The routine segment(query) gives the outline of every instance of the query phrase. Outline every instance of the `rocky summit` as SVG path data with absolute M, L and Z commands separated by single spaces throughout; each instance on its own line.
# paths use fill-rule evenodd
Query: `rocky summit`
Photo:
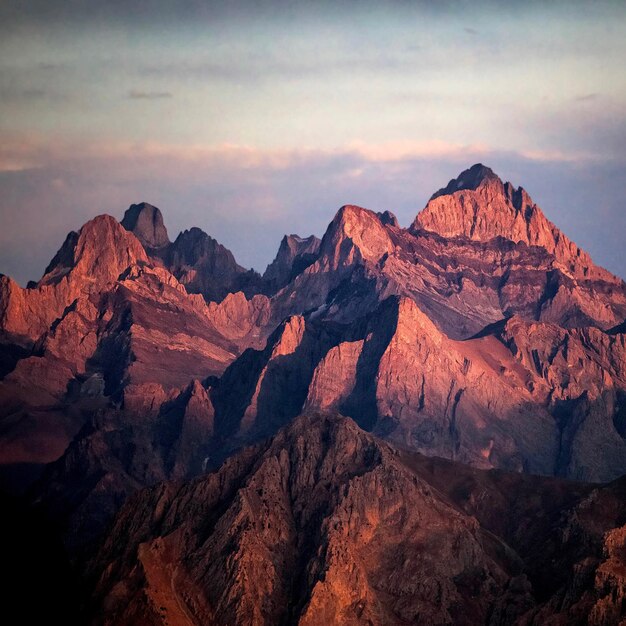
M 198 227 L 170 239 L 160 209 L 146 203 L 131 205 L 121 221 L 100 215 L 68 235 L 39 281 L 23 288 L 8 276 L 0 276 L 0 482 L 18 511 L 59 532 L 53 539 L 75 581 L 82 620 L 93 624 L 621 624 L 626 612 L 626 489 L 626 284 L 601 267 L 554 225 L 524 189 L 503 181 L 487 166 L 476 164 L 435 193 L 407 229 L 392 215 L 352 205 L 341 206 L 321 238 L 286 234 L 263 276 L 240 266 L 231 252 Z
M 133 233 L 147 250 L 152 251 L 168 245 L 171 243 L 164 223 L 162 215 L 159 209 L 147 203 L 144 202 L 131 205 L 124 215 L 121 224 L 125 229 Z

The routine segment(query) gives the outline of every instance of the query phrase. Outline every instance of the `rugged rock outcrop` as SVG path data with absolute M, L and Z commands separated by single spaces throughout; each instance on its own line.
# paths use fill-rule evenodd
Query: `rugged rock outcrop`
M 167 483 L 135 495 L 122 510 L 90 570 L 97 589 L 92 614 L 93 624 L 145 623 L 278 624 L 477 624 L 619 623 L 624 586 L 623 521 L 626 510 L 623 483 L 593 490 L 589 486 L 501 473 L 487 473 L 443 461 L 399 451 L 361 431 L 352 421 L 339 417 L 299 417 L 266 445 L 246 450 L 227 461 L 219 471 L 186 484 Z
M 42 464 L 58 458 L 84 421 L 81 403 L 70 409 L 63 405 L 62 399 L 68 391 L 68 385 L 75 375 L 85 373 L 87 362 L 97 347 L 98 309 L 102 294 L 113 288 L 128 267 L 149 263 L 146 253 L 137 239 L 125 230 L 110 216 L 103 215 L 95 218 L 83 226 L 79 233 L 70 233 L 41 280 L 35 286 L 23 289 L 7 277 L 0 278 L 0 333 L 5 351 L 17 358 L 10 359 L 0 381 L 0 417 L 3 435 L 0 439 L 0 473 L 9 472 L 11 487 L 29 482 Z M 13 479 L 13 470 L 21 467 L 26 469 Z
M 449 182 L 447 186 L 434 194 L 424 210 L 418 214 L 412 226 L 414 232 L 422 229 L 435 232 L 445 237 L 465 237 L 472 240 L 485 241 L 498 237 L 541 247 L 551 254 L 573 274 L 579 277 L 594 277 L 611 281 L 614 277 L 604 270 L 595 266 L 588 255 L 558 230 L 547 218 L 522 187 L 516 188 L 509 182 L 503 183 L 491 169 L 481 164 L 476 164 Z
M 233 253 L 202 230 L 196 227 L 181 232 L 173 243 L 169 239 L 161 212 L 158 208 L 144 202 L 132 205 L 127 209 L 121 222 L 122 226 L 135 234 L 144 247 L 154 265 L 166 267 L 186 289 L 189 293 L 201 294 L 208 302 L 221 301 L 227 294 L 242 291 L 249 297 L 267 291 L 267 284 L 258 273 L 244 268 L 236 263 Z
M 506 322 L 497 336 L 523 368 L 530 382 L 526 385 L 539 403 L 545 396 L 545 404 L 555 418 L 560 433 L 559 454 L 556 465 L 558 473 L 578 480 L 606 481 L 626 473 L 626 436 L 624 404 L 626 397 L 626 335 L 622 333 L 608 334 L 593 327 L 567 330 L 553 324 L 530 322 L 514 317 Z
M 163 219 L 161 212 L 158 208 L 144 202 L 131 205 L 124 215 L 121 224 L 127 231 L 132 231 L 149 253 L 169 245 L 171 243 Z
M 313 235 L 303 239 L 297 235 L 285 235 L 281 242 L 276 258 L 267 268 L 262 278 L 268 283 L 268 287 L 271 292 L 275 292 L 289 283 L 291 279 L 300 273 L 314 261 L 318 254 L 321 241 Z
M 426 230 L 400 229 L 394 222 L 368 210 L 352 206 L 342 207 L 325 232 L 317 259 L 273 297 L 276 324 L 287 315 L 310 311 L 322 318 L 345 322 L 352 320 L 375 308 L 389 295 L 409 296 L 430 317 L 438 328 L 456 340 L 471 337 L 487 325 L 516 314 L 526 318 L 550 321 L 566 327 L 594 326 L 610 330 L 626 318 L 626 287 L 622 281 L 601 268 L 597 268 L 582 252 L 575 262 L 556 246 L 538 239 L 530 244 L 492 233 L 477 240 L 456 232 L 449 235 L 445 229 L 446 215 L 458 207 L 429 206 L 421 213 L 441 215 L 444 235 Z M 474 202 L 486 207 L 493 199 L 501 212 L 510 210 L 503 183 L 498 178 L 492 200 L 479 197 Z M 564 242 L 567 238 L 551 226 L 555 241 Z M 436 202 L 451 196 L 440 196 Z
M 84 242 L 93 225 L 69 236 L 38 287 L 25 291 L 4 278 L 2 305 L 7 312 L 24 293 L 73 283 L 82 257 L 106 261 L 106 267 L 89 268 L 96 281 L 87 283 L 76 302 L 65 299 L 57 317 L 40 322 L 36 315 L 13 315 L 4 335 L 4 379 L 0 384 L 6 434 L 0 448 L 11 464 L 51 462 L 59 456 L 84 424 L 102 424 L 95 413 L 114 414 L 110 470 L 127 476 L 123 493 L 161 478 L 183 476 L 164 451 L 158 452 L 163 469 L 148 477 L 123 447 L 125 422 L 151 417 L 150 428 L 135 430 L 135 450 L 150 449 L 177 411 L 168 410 L 192 380 L 203 381 L 212 413 L 210 429 L 199 431 L 192 467 L 214 467 L 239 446 L 270 436 L 304 410 L 333 409 L 352 417 L 363 427 L 404 446 L 486 468 L 495 467 L 597 481 L 609 480 L 626 472 L 624 336 L 620 325 L 626 316 L 625 284 L 587 262 L 587 273 L 568 267 L 566 239 L 536 209 L 521 212 L 520 203 L 531 204 L 525 194 L 501 182 L 489 169 L 473 167 L 436 195 L 418 219 L 419 229 L 403 230 L 390 212 L 378 214 L 348 204 L 336 214 L 321 242 L 285 237 L 270 274 L 283 286 L 271 297 L 227 292 L 242 275 L 231 254 L 197 228 L 147 256 L 134 236 L 104 217 L 102 236 L 92 237 L 93 251 Z M 87 461 L 75 461 L 54 473 L 57 486 Z M 187 293 L 194 285 L 206 298 L 208 289 L 223 288 L 220 303 Z M 463 217 L 478 220 L 472 232 L 448 231 Z M 504 232 L 527 217 L 526 240 Z M 87 430 L 77 437 L 78 455 L 93 453 L 83 440 L 96 436 Z M 150 224 L 160 223 L 156 212 L 142 204 L 135 221 L 145 214 Z M 16 340 L 17 322 L 40 326 Z M 467 203 L 459 194 L 470 194 L 478 213 L 463 213 Z M 96 246 L 104 241 L 110 250 L 100 255 Z M 186 287 L 166 268 L 176 270 Z
M 115 282 L 124 271 L 132 265 L 149 262 L 146 253 L 138 240 L 120 226 L 113 217 L 101 215 L 86 223 L 78 233 L 70 233 L 39 282 L 33 287 L 23 289 L 8 277 L 0 276 L 0 329 L 4 335 L 20 340 L 37 340 L 50 326 L 78 298 L 89 293 L 98 294 L 106 290 L 108 285 Z
M 623 478 L 603 487 L 531 475 L 536 473 L 604 483 L 626 473 L 626 285 L 601 268 L 551 224 L 522 188 L 516 189 L 483 166 L 475 166 L 435 194 L 409 230 L 401 228 L 394 216 L 348 205 L 340 209 L 321 240 L 286 236 L 264 279 L 238 266 L 230 252 L 197 228 L 170 242 L 159 210 L 145 203 L 131 207 L 120 224 L 102 215 L 69 235 L 38 283 L 24 290 L 7 277 L 0 277 L 0 480 L 15 492 L 31 484 L 31 500 L 62 533 L 67 551 L 95 592 L 86 602 L 94 623 L 191 624 L 195 623 L 384 624 L 431 623 L 536 625 L 550 623 L 618 624 L 624 613 L 626 490 Z M 335 410 L 337 416 L 305 416 Z
M 228 294 L 220 303 L 209 302 L 207 307 L 209 315 L 222 334 L 234 341 L 238 341 L 251 346 L 262 346 L 270 322 L 271 308 L 271 302 L 265 295 L 256 295 L 249 299 L 240 291 L 235 293 Z
M 160 396 L 157 403 L 153 390 L 151 403 L 144 407 L 133 406 L 134 414 L 128 410 L 105 405 L 91 415 L 61 458 L 47 466 L 35 491 L 34 501 L 37 507 L 62 530 L 66 548 L 75 560 L 83 558 L 101 538 L 112 518 L 124 501 L 138 489 L 168 479 L 186 479 L 202 473 L 208 466 L 212 467 L 211 457 L 216 449 L 211 444 L 214 433 L 214 410 L 206 383 L 194 380 L 183 388 Z
M 243 274 L 246 270 L 237 264 L 231 252 L 200 229 L 195 227 L 180 233 L 172 245 L 163 256 L 164 263 L 177 278 L 190 292 L 203 294 L 209 300 L 221 300 L 229 291 L 228 286 L 239 274 Z
M 478 336 L 463 341 L 453 340 L 440 331 L 411 298 L 393 296 L 382 303 L 375 311 L 348 324 L 334 324 L 300 316 L 291 317 L 270 339 L 264 351 L 249 351 L 229 366 L 213 393 L 216 405 L 216 428 L 226 442 L 246 442 L 270 434 L 305 409 L 336 410 L 357 420 L 361 426 L 409 448 L 486 468 L 494 467 L 594 481 L 609 480 L 626 472 L 626 443 L 622 405 L 625 394 L 626 335 L 609 335 L 595 328 L 567 330 L 553 324 L 528 322 L 516 316 L 486 329 Z M 602 448 L 602 455 L 591 452 Z
M 0 419 L 2 423 L 0 480 L 6 473 L 5 487 L 23 487 L 48 463 L 58 458 L 94 411 L 122 407 L 128 416 L 159 413 L 161 405 L 192 380 L 220 374 L 247 346 L 263 347 L 268 331 L 268 300 L 262 295 L 249 302 L 243 294 L 235 294 L 222 303 L 208 305 L 200 295 L 191 295 L 165 268 L 153 265 L 137 238 L 109 216 L 100 216 L 85 225 L 78 234 L 71 232 L 36 287 L 23 289 L 7 277 L 2 277 L 0 329 L 3 343 L 4 367 L 0 381 Z M 22 480 L 14 480 L 15 472 L 22 475 Z
M 329 349 L 325 356 L 320 361 L 315 368 L 308 388 L 307 397 L 303 409 L 307 412 L 313 409 L 328 411 L 333 410 L 339 411 L 343 407 L 350 397 L 357 384 L 357 375 L 360 357 L 363 353 L 364 343 L 363 338 L 353 341 L 344 341 Z

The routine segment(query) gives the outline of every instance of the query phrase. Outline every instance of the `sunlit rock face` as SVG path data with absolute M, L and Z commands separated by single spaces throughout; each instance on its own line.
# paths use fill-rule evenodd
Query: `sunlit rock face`
M 98 581 L 91 611 L 94 624 L 145 623 L 278 624 L 320 625 L 325 624 L 540 624 L 550 622 L 602 624 L 619 622 L 624 586 L 623 559 L 625 502 L 623 481 L 601 488 L 520 474 L 491 473 L 397 449 L 359 429 L 351 419 L 337 416 L 300 416 L 268 442 L 232 456 L 219 470 L 186 484 L 166 483 L 135 495 L 122 509 L 89 570 Z
M 392 215 L 346 204 L 335 214 L 322 238 L 286 235 L 263 277 L 238 265 L 232 253 L 200 229 L 192 228 L 170 241 L 159 209 L 147 204 L 132 205 L 121 222 L 101 215 L 68 235 L 39 282 L 24 289 L 8 277 L 0 276 L 0 477 L 3 489 L 25 492 L 63 532 L 66 549 L 82 563 L 88 562 L 123 503 L 140 489 L 175 480 L 144 493 L 120 514 L 108 545 L 90 565 L 105 623 L 192 619 L 209 623 L 485 623 L 545 623 L 551 619 L 611 623 L 623 597 L 620 481 L 605 490 L 545 477 L 604 483 L 626 474 L 626 285 L 594 262 L 549 221 L 524 190 L 503 182 L 488 168 L 476 164 L 434 195 L 407 230 Z M 552 517 L 528 521 L 548 502 Z M 483 504 L 494 500 L 499 502 L 492 513 Z M 588 513 L 598 498 L 600 513 Z
M 203 231 L 192 228 L 170 242 L 160 210 L 146 203 L 131 206 L 120 223 L 101 215 L 67 237 L 39 283 L 24 290 L 6 276 L 1 278 L 0 313 L 3 343 L 0 394 L 10 434 L 0 444 L 10 462 L 43 464 L 58 458 L 95 411 L 114 411 L 121 415 L 159 415 L 193 381 L 203 381 L 215 412 L 214 424 L 200 445 L 212 466 L 243 443 L 271 435 L 305 409 L 335 410 L 354 417 L 362 427 L 426 454 L 435 454 L 478 466 L 561 475 L 584 480 L 606 480 L 624 473 L 624 319 L 626 315 L 626 292 L 623 282 L 597 266 L 547 219 L 524 190 L 503 182 L 488 168 L 479 164 L 465 171 L 433 196 L 408 230 L 400 227 L 394 216 L 347 204 L 336 213 L 321 241 L 314 237 L 285 236 L 263 279 L 238 266 L 232 254 Z M 289 338 L 291 351 L 275 352 Z

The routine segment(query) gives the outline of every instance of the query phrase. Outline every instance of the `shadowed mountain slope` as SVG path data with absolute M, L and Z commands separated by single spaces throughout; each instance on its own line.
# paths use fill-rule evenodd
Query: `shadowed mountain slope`
M 167 483 L 135 495 L 122 510 L 90 570 L 97 587 L 93 624 L 366 624 L 536 624 L 557 623 L 618 624 L 624 600 L 624 543 L 626 536 L 626 493 L 623 481 L 602 488 L 498 472 L 485 472 L 395 449 L 359 429 L 352 421 L 341 417 L 299 417 L 267 443 L 234 455 L 218 471 L 186 484 Z

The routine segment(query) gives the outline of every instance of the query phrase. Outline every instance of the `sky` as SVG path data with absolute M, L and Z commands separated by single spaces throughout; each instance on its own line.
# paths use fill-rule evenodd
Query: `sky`
M 262 271 L 274 256 L 284 233 L 321 235 L 339 207 L 348 203 L 394 212 L 406 227 L 434 192 L 475 162 L 484 162 L 504 179 L 523 186 L 552 221 L 604 266 L 626 278 L 626 70 L 626 2 L 520 2 L 458 1 L 298 2 L 276 1 L 218 2 L 150 0 L 95 2 L 79 0 L 6 0 L 0 3 L 0 271 L 23 283 L 39 277 L 67 234 L 98 214 L 106 212 L 120 219 L 128 205 L 145 200 L 161 208 L 172 240 L 180 230 L 197 225 L 232 250 L 240 264 Z

